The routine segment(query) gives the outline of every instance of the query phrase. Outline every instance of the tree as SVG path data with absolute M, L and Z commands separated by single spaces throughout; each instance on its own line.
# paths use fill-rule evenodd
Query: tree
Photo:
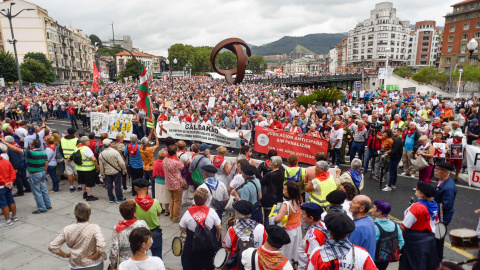
M 472 65 L 466 65 L 462 68 L 463 70 L 461 77 L 461 82 L 462 90 L 463 92 L 465 87 L 468 82 L 470 82 L 475 83 L 480 81 L 480 68 Z M 454 80 L 458 82 L 459 78 L 460 78 L 459 69 L 456 69 L 453 75 L 454 76 Z
M 449 73 L 448 73 L 443 70 L 439 70 L 436 75 L 435 80 L 438 84 L 442 85 L 442 86 L 445 90 L 447 83 L 448 85 L 450 77 Z
M 46 69 L 39 61 L 32 59 L 25 59 L 23 63 L 20 66 L 21 73 L 22 75 L 22 79 L 24 82 L 31 83 L 49 83 L 47 80 L 48 71 Z
M 317 95 L 314 93 L 313 93 L 309 95 L 303 95 L 295 98 L 295 102 L 296 101 L 298 105 L 302 105 L 302 106 L 306 107 L 309 105 L 318 103 L 317 102 Z
M 194 60 L 195 56 L 194 47 L 190 45 L 177 44 L 173 44 L 168 50 L 168 57 L 170 64 L 170 69 L 173 70 L 181 70 L 185 67 L 188 62 L 192 63 Z M 174 59 L 177 59 L 177 64 L 174 64 Z
M 18 81 L 18 76 L 16 66 L 16 62 L 14 57 L 12 53 L 4 50 L 0 50 L 0 77 L 4 78 L 5 82 L 13 84 L 14 82 Z
M 229 51 L 225 51 L 218 54 L 216 58 L 216 65 L 218 68 L 226 70 L 234 68 L 237 66 L 237 60 L 235 54 Z
M 35 60 L 43 65 L 47 73 L 44 77 L 41 82 L 43 83 L 47 83 L 47 84 L 51 83 L 55 81 L 56 75 L 54 71 L 53 70 L 51 62 L 48 60 L 45 54 L 38 52 L 30 52 L 26 54 L 25 53 L 24 60 L 29 59 Z M 36 82 L 40 82 L 41 81 L 38 81 Z
M 318 89 L 314 91 L 315 96 L 316 94 L 316 99 L 317 103 L 323 104 L 328 102 L 329 103 L 335 102 L 338 100 L 342 99 L 342 92 L 338 89 L 335 86 L 334 88 Z
M 411 77 L 413 72 L 412 71 L 410 68 L 403 66 L 400 67 L 394 71 L 394 74 L 403 78 L 410 77 Z
M 430 84 L 434 81 L 435 81 L 438 71 L 434 66 L 428 66 L 420 68 L 414 75 L 413 73 L 412 79 L 414 80 L 422 83 L 426 83 Z
M 256 74 L 260 74 L 264 72 L 267 68 L 268 67 L 267 64 L 262 56 L 256 55 L 249 57 L 249 64 L 248 64 L 246 69 L 252 71 L 252 73 Z
M 92 45 L 95 45 L 95 41 L 96 43 L 97 41 L 98 45 L 101 45 L 102 43 L 100 39 L 97 35 L 96 35 L 93 34 L 89 36 Z
M 136 61 L 132 58 L 131 58 L 126 62 L 125 67 L 122 71 L 119 72 L 119 80 L 122 81 L 123 79 L 123 77 L 127 77 L 132 76 L 133 79 L 138 79 L 139 77 L 139 66 L 141 69 L 141 64 L 139 63 L 137 67 L 137 61 Z
M 210 57 L 213 50 L 213 47 L 205 46 L 201 46 L 203 47 L 195 47 L 194 50 L 194 58 L 193 62 L 191 62 L 193 66 L 192 71 L 196 73 L 203 73 L 208 72 L 213 70 L 212 64 L 210 62 Z

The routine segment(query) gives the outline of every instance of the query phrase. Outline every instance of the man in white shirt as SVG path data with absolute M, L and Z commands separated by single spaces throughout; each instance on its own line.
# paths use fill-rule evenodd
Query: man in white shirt
M 332 164 L 339 166 L 341 157 L 340 156 L 340 149 L 342 145 L 342 143 L 344 131 L 341 125 L 340 121 L 335 121 L 333 125 L 332 124 L 333 128 L 330 134 L 330 151 L 333 151 L 335 155 L 332 159 Z

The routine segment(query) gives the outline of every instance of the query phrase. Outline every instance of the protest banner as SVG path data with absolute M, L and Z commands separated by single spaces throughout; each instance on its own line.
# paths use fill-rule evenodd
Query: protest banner
M 480 187 L 480 147 L 469 145 L 467 145 L 466 151 L 468 171 L 468 178 L 469 186 L 473 186 Z
M 133 125 L 132 120 L 135 115 L 129 114 L 116 114 L 92 112 L 91 115 L 91 128 L 92 132 L 95 132 L 96 136 L 100 136 L 101 133 L 107 133 L 110 139 L 116 139 L 116 135 L 120 133 L 124 135 L 124 139 L 128 141 L 130 140 L 130 137 L 133 133 Z
M 168 121 L 159 121 L 157 124 L 156 131 L 158 138 L 165 138 L 169 136 L 175 139 L 192 140 L 218 145 L 235 148 L 239 148 L 246 141 L 250 141 L 251 135 L 251 131 L 243 130 L 237 130 L 239 131 L 223 129 L 210 125 L 187 123 L 184 122 L 180 123 L 176 123 Z
M 285 158 L 292 154 L 297 154 L 300 162 L 315 165 L 315 155 L 319 152 L 328 153 L 328 141 L 306 135 L 301 135 L 280 130 L 276 130 L 260 127 L 256 127 L 255 132 L 255 152 L 266 153 L 271 149 L 273 149 L 277 151 L 278 156 Z

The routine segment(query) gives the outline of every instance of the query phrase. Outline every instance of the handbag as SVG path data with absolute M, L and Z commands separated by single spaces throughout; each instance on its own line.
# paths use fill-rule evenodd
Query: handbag
M 269 217 L 269 225 L 276 225 L 284 228 L 286 225 L 288 218 L 290 207 L 288 201 L 286 202 L 285 202 L 287 206 L 287 212 L 279 223 L 275 223 L 275 218 L 278 214 L 280 210 L 282 203 L 278 203 L 274 205 L 273 206 L 271 211 L 268 217 Z
M 225 208 L 225 211 L 233 213 L 234 211 L 233 207 L 233 203 L 236 201 L 236 197 L 232 195 L 230 195 L 228 202 Z
M 204 156 L 202 156 L 197 162 L 195 166 L 195 168 L 191 175 L 192 181 L 195 184 L 199 186 L 200 185 L 204 183 L 203 175 L 200 172 L 198 168 L 198 165 L 200 161 L 204 158 L 206 157 Z
M 422 157 L 424 156 L 419 155 L 416 159 L 412 160 L 412 164 L 415 171 L 419 171 L 427 167 L 428 166 L 428 162 Z

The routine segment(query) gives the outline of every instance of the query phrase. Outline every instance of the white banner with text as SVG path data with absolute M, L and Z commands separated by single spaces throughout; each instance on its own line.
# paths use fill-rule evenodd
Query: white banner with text
M 245 144 L 248 144 L 251 138 L 251 131 L 243 130 L 229 130 L 220 128 L 210 125 L 195 124 L 182 122 L 183 123 L 178 123 L 167 121 L 162 121 L 157 123 L 156 131 L 158 138 L 165 138 L 170 136 L 175 139 L 198 141 L 216 145 L 220 145 L 234 148 L 238 148 Z
M 468 178 L 469 186 L 473 186 L 480 187 L 480 147 L 469 145 L 467 145 L 466 151 L 468 171 Z

